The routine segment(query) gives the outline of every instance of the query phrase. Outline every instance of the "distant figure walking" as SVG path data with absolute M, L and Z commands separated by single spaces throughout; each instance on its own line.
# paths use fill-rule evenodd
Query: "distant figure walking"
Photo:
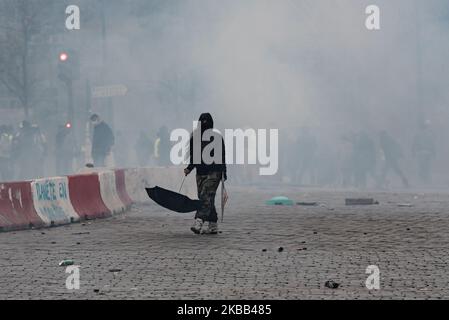
M 56 173 L 58 175 L 64 175 L 72 173 L 73 167 L 73 162 L 76 156 L 76 149 L 74 140 L 74 136 L 71 128 L 65 125 L 59 125 L 55 140 L 55 151 Z
M 419 131 L 415 136 L 412 148 L 412 154 L 416 160 L 417 163 L 418 175 L 421 183 L 430 183 L 432 179 L 431 175 L 432 163 L 436 156 L 436 148 L 434 136 L 428 121 L 421 126 Z
M 303 180 L 306 174 L 309 174 L 310 184 L 315 184 L 315 171 L 317 159 L 316 158 L 316 154 L 318 145 L 316 137 L 313 135 L 307 127 L 302 127 L 300 135 L 296 143 L 298 155 L 298 164 L 299 170 L 297 176 L 297 180 L 299 184 L 303 184 Z
M 403 186 L 407 188 L 409 187 L 408 181 L 401 169 L 399 164 L 399 160 L 403 157 L 403 153 L 399 144 L 396 140 L 385 131 L 380 132 L 380 146 L 384 156 L 384 166 L 381 174 L 380 183 L 381 187 L 386 185 L 386 177 L 389 171 L 391 170 L 395 173 L 401 178 Z
M 150 160 L 153 149 L 153 144 L 151 140 L 147 134 L 143 131 L 140 131 L 137 141 L 135 145 L 135 151 L 137 156 L 137 160 L 140 167 L 144 167 L 148 165 Z
M 376 147 L 374 142 L 366 132 L 362 131 L 356 135 L 353 146 L 353 151 L 354 179 L 355 186 L 359 188 L 366 188 L 368 176 L 370 176 L 376 181 Z
M 94 163 L 95 167 L 104 167 L 106 158 L 110 153 L 115 141 L 113 133 L 110 127 L 103 121 L 100 118 L 97 114 L 93 114 L 90 119 L 92 123 L 93 127 L 92 150 L 92 156 Z
M 30 179 L 44 176 L 44 160 L 46 156 L 47 148 L 46 139 L 44 134 L 42 134 L 38 126 L 32 126 L 30 122 L 26 121 L 22 121 L 18 132 L 13 139 L 13 157 L 17 166 L 17 179 Z

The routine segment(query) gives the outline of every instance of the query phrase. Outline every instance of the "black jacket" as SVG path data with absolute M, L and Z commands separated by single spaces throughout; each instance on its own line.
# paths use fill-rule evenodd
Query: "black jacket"
M 200 115 L 199 121 L 201 124 L 201 136 L 197 138 L 201 140 L 201 163 L 197 164 L 194 163 L 194 158 L 193 154 L 194 150 L 193 146 L 194 136 L 195 135 L 200 133 L 196 131 L 193 132 L 191 138 L 189 142 L 189 155 L 190 163 L 187 169 L 191 172 L 195 167 L 197 170 L 197 175 L 206 175 L 212 172 L 223 172 L 226 180 L 226 170 L 225 153 L 225 146 L 223 137 L 216 132 L 210 141 L 202 141 L 202 137 L 204 132 L 209 129 L 213 129 L 213 121 L 212 116 L 208 113 L 204 113 Z M 222 143 L 222 148 L 221 163 L 217 163 L 207 164 L 204 161 L 202 156 L 204 148 L 209 144 L 214 142 L 214 138 L 220 138 Z M 211 156 L 214 156 L 213 150 Z
M 110 127 L 104 122 L 100 122 L 99 124 L 95 126 L 93 133 L 92 148 L 92 154 L 99 155 L 106 155 L 110 152 L 111 148 L 114 144 L 114 136 Z
M 187 169 L 191 172 L 195 167 L 197 170 L 197 174 L 202 175 L 206 175 L 212 172 L 222 172 L 226 175 L 227 167 L 226 169 L 225 152 L 225 146 L 223 137 L 220 137 L 222 142 L 222 150 L 221 163 L 217 163 L 207 164 L 203 162 L 205 161 L 201 158 L 201 164 L 194 164 L 193 147 L 193 139 L 190 140 L 189 150 L 190 152 L 190 163 Z M 208 144 L 213 143 L 213 136 L 211 141 L 201 141 L 201 156 L 202 154 L 204 149 Z M 214 155 L 212 150 L 212 156 Z

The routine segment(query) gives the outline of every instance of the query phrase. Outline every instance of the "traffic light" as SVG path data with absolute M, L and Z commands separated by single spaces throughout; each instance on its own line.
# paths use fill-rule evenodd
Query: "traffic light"
M 64 127 L 68 130 L 72 128 L 74 117 L 74 108 L 73 91 L 74 81 L 79 79 L 80 73 L 80 68 L 78 56 L 77 52 L 73 50 L 60 50 L 58 54 L 58 67 L 57 65 L 59 79 L 63 81 L 67 90 L 67 98 L 68 102 L 67 109 L 67 118 L 68 120 Z
M 75 51 L 71 50 L 61 51 L 60 50 L 58 58 L 58 77 L 67 84 L 79 78 L 79 62 L 78 55 Z
M 60 63 L 61 62 L 66 62 L 68 59 L 68 54 L 65 52 L 61 52 L 59 56 Z

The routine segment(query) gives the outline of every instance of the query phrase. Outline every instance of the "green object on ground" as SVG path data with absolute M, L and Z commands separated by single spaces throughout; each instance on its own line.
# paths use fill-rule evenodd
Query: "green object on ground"
M 64 260 L 60 262 L 59 265 L 60 266 L 69 266 L 74 264 L 74 261 L 72 260 Z
M 266 204 L 269 205 L 287 205 L 291 206 L 293 205 L 293 201 L 288 198 L 284 196 L 276 196 L 278 197 L 274 197 L 269 200 L 266 201 Z

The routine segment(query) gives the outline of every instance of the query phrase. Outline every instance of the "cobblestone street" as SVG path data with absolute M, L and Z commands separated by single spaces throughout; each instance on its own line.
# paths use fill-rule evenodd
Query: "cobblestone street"
M 130 212 L 112 218 L 47 229 L 0 233 L 0 299 L 265 299 L 429 299 L 449 299 L 449 274 L 448 270 L 449 250 L 449 197 L 445 194 L 350 192 L 315 191 L 291 188 L 280 189 L 229 188 L 230 200 L 225 216 L 225 222 L 220 225 L 221 233 L 216 236 L 194 235 L 190 230 L 193 214 L 171 213 L 152 204 L 135 206 Z M 68 274 L 57 264 L 63 259 L 73 259 L 80 268 L 81 286 L 79 290 L 67 290 L 65 284 Z M 296 206 L 266 206 L 263 201 L 280 194 L 288 196 L 295 201 L 317 201 L 320 205 L 314 207 Z M 368 276 L 365 272 L 368 265 L 377 265 L 380 270 L 380 290 L 369 290 L 364 286 Z M 345 206 L 344 199 L 351 196 L 376 198 L 381 204 L 369 206 Z M 342 284 L 338 289 L 328 289 L 324 284 L 328 279 Z M 399 207 L 403 202 L 414 206 Z

